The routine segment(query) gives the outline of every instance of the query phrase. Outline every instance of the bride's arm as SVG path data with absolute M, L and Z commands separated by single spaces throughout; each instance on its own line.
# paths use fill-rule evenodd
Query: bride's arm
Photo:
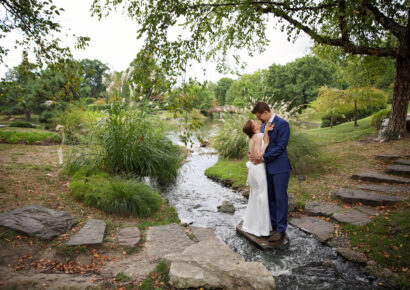
M 258 134 L 259 135 L 254 136 L 253 149 L 254 154 L 255 158 L 260 159 L 261 157 L 264 153 L 268 145 L 269 144 L 264 144 L 263 148 L 261 148 L 262 140 L 263 139 L 262 135 Z

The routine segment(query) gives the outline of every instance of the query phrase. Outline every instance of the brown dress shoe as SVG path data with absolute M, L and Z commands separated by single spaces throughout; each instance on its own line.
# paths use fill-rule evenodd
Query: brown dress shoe
M 275 232 L 275 233 L 271 235 L 268 239 L 269 242 L 273 242 L 281 240 L 285 235 L 285 232 Z

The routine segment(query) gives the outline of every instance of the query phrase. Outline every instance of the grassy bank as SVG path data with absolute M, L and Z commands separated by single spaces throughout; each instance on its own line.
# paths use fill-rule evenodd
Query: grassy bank
M 61 142 L 60 136 L 56 133 L 43 130 L 39 129 L 29 128 L 7 127 L 3 127 L 5 128 L 0 128 L 0 143 L 17 144 L 27 144 L 31 145 L 36 144 L 55 144 Z

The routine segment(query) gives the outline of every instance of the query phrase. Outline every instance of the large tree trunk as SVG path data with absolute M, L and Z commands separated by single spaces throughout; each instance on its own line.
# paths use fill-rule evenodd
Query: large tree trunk
M 406 57 L 401 57 L 397 58 L 396 63 L 396 74 L 393 97 L 391 114 L 390 114 L 388 126 L 384 135 L 385 140 L 395 140 L 401 138 L 407 134 L 406 123 L 407 112 L 410 96 L 410 53 L 406 53 Z

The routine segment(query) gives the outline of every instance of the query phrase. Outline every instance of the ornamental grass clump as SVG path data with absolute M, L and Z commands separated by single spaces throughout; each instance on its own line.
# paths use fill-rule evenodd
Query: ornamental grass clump
M 162 204 L 162 200 L 160 194 L 154 189 L 142 182 L 135 179 L 129 179 L 117 176 L 113 177 L 104 172 L 97 172 L 88 176 L 79 170 L 72 178 L 70 184 L 70 188 L 73 194 L 74 198 L 89 206 L 98 208 L 109 214 L 114 214 L 122 216 L 148 217 L 159 210 Z
M 247 119 L 246 117 L 240 114 L 230 119 L 225 120 L 224 124 L 217 134 L 211 141 L 211 146 L 217 150 L 220 157 L 225 158 L 240 159 L 245 157 L 248 149 L 248 142 L 246 134 L 244 134 L 242 129 Z
M 178 170 L 182 164 L 183 158 L 182 150 L 171 142 L 164 134 L 159 122 L 155 121 L 148 115 L 141 112 L 128 110 L 121 105 L 115 103 L 109 111 L 109 115 L 105 121 L 97 142 L 99 145 L 98 158 L 101 162 L 103 169 L 113 174 L 131 174 L 143 177 L 148 176 L 163 184 L 175 180 L 177 176 Z

